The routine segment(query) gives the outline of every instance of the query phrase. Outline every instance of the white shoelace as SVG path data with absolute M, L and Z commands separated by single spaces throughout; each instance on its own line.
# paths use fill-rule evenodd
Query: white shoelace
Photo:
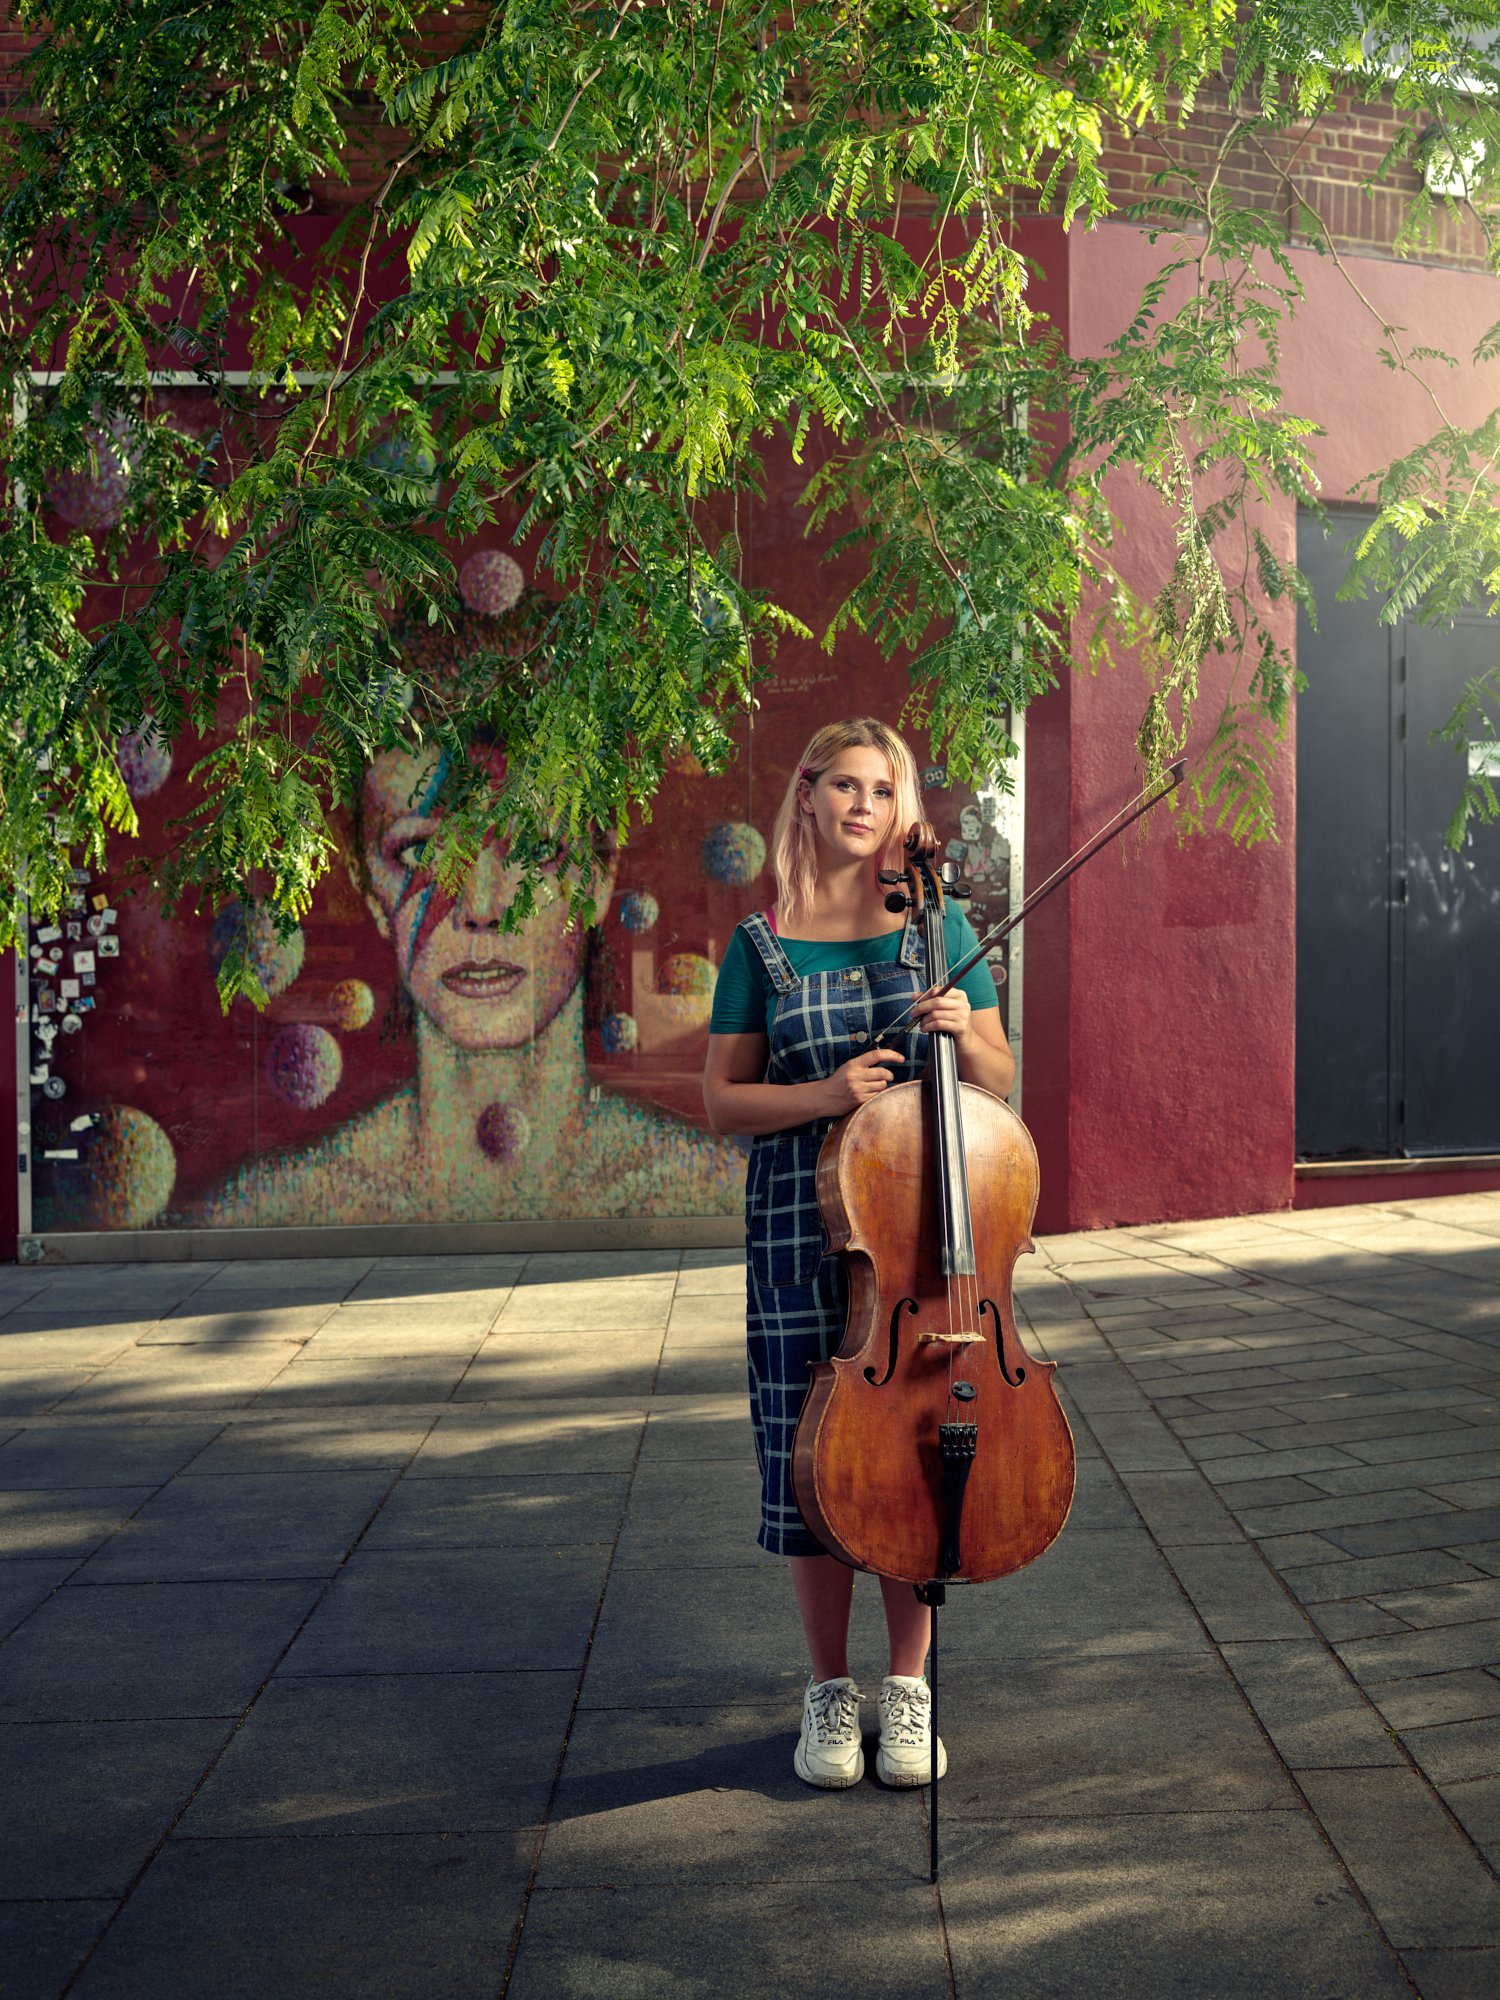
M 925 1747 L 929 1740 L 931 1698 L 929 1689 L 922 1685 L 914 1688 L 903 1687 L 884 1695 L 881 1704 L 882 1735 L 889 1744 L 899 1747 Z
M 860 1690 L 845 1682 L 815 1683 L 808 1691 L 808 1712 L 813 1738 L 819 1745 L 847 1744 L 858 1732 Z

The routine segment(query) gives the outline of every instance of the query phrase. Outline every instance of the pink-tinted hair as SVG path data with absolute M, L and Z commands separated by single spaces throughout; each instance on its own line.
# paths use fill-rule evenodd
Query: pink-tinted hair
M 895 789 L 895 808 L 890 835 L 877 863 L 884 870 L 904 866 L 904 843 L 910 827 L 923 818 L 920 782 L 916 761 L 902 736 L 875 718 L 856 718 L 828 724 L 814 734 L 803 751 L 779 809 L 772 833 L 771 860 L 778 891 L 778 927 L 784 930 L 810 906 L 816 883 L 816 850 L 811 818 L 800 806 L 799 783 L 816 781 L 844 750 L 871 747 L 884 755 L 890 766 Z

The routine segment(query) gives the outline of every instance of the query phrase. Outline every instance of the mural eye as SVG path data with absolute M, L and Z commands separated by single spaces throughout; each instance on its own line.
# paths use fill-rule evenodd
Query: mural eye
M 510 860 L 517 865 L 545 869 L 554 869 L 560 860 L 561 847 L 554 838 L 543 836 L 528 837 L 520 836 L 511 841 L 508 852 Z
M 429 837 L 424 835 L 410 837 L 401 841 L 393 850 L 393 857 L 397 864 L 406 869 L 416 869 L 423 865 L 424 859 Z

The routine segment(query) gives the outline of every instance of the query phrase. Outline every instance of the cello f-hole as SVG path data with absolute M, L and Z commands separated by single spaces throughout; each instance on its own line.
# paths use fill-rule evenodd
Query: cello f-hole
M 898 1355 L 899 1337 L 898 1321 L 903 1311 L 914 1315 L 919 1311 L 915 1299 L 908 1297 L 899 1301 L 892 1311 L 889 1328 L 889 1347 L 885 1372 L 877 1378 L 874 1367 L 870 1365 L 863 1370 L 864 1377 L 872 1386 L 880 1387 L 889 1382 L 894 1372 Z
M 979 1304 L 980 1319 L 987 1312 L 994 1321 L 997 1358 L 1002 1377 L 1011 1387 L 1019 1387 L 1027 1379 L 1027 1369 L 1018 1366 L 1013 1376 L 1010 1372 L 1006 1361 L 1003 1326 L 996 1307 L 990 1299 L 982 1299 Z

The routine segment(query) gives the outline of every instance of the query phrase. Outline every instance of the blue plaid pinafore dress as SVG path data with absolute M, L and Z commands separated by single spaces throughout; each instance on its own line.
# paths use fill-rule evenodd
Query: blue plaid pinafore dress
M 792 1444 L 813 1364 L 827 1359 L 843 1338 L 848 1306 L 843 1257 L 828 1255 L 815 1184 L 817 1159 L 833 1119 L 820 1120 L 753 1139 L 746 1194 L 748 1370 L 752 1419 L 762 1480 L 761 1547 L 775 1554 L 797 1556 L 827 1553 L 803 1522 L 791 1484 Z M 740 925 L 765 966 L 777 998 L 771 1025 L 767 1083 L 801 1083 L 825 1078 L 861 1052 L 925 990 L 925 947 L 915 924 L 908 917 L 896 960 L 799 977 L 764 915 L 755 914 Z M 922 1072 L 924 1037 L 911 1025 L 890 1035 L 886 1045 L 906 1057 L 891 1073 L 896 1080 L 910 1080 Z

